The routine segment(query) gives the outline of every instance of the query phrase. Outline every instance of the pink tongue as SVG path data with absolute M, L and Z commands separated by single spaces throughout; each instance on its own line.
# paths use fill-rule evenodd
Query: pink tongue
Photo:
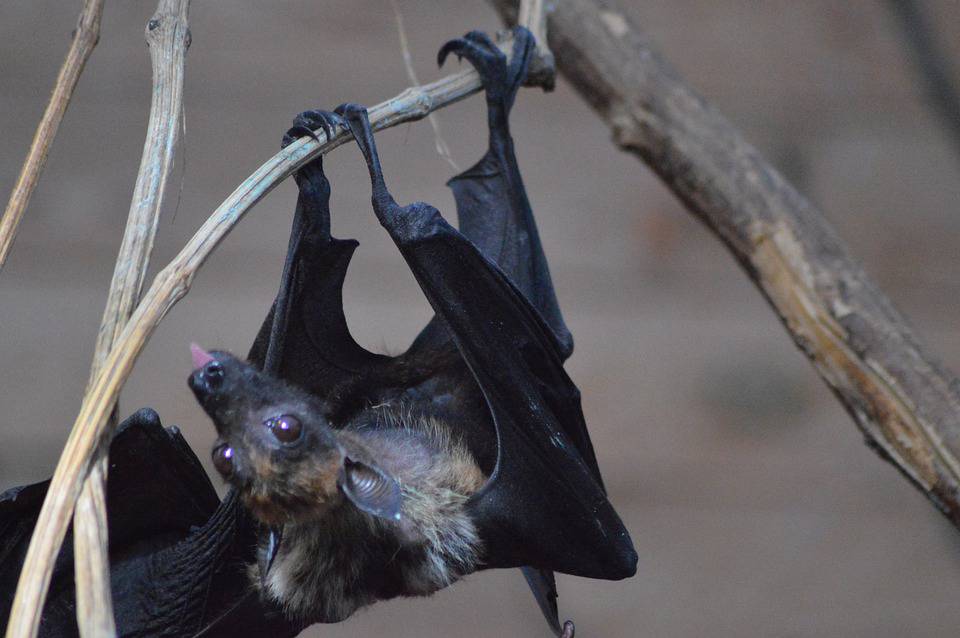
M 215 358 L 195 343 L 191 343 L 190 347 L 194 369 L 200 369 Z

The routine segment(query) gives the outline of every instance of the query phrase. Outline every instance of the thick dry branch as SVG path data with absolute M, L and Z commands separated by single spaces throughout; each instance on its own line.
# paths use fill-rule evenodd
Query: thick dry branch
M 147 24 L 145 35 L 150 50 L 153 78 L 152 100 L 147 132 L 126 226 L 96 344 L 89 385 L 94 383 L 117 337 L 132 314 L 139 298 L 155 236 L 165 188 L 171 165 L 182 111 L 182 95 L 185 59 L 191 40 L 187 19 L 190 0 L 161 0 L 156 11 Z M 107 458 L 108 446 L 104 445 L 98 449 L 78 502 L 74 519 L 75 570 L 78 627 L 83 638 L 115 635 L 109 573 L 106 498 Z
M 627 16 L 608 0 L 559 0 L 549 15 L 549 39 L 559 70 L 612 128 L 614 143 L 644 160 L 699 219 L 718 235 L 762 291 L 790 333 L 864 433 L 868 443 L 903 472 L 957 526 L 960 521 L 960 383 L 920 346 L 917 338 L 892 305 L 849 254 L 821 213 L 774 170 L 711 105 L 701 98 L 662 61 Z M 515 18 L 515 2 L 496 0 L 492 2 L 509 22 Z
M 85 64 L 99 40 L 100 26 L 104 0 L 85 0 L 74 33 L 72 44 L 61 68 L 50 100 L 39 124 L 29 151 L 0 222 L 0 270 L 5 263 L 18 229 L 19 223 L 39 179 L 51 146 Z
M 317 132 L 318 140 L 301 138 L 280 151 L 250 176 L 220 205 L 180 252 L 156 277 L 117 339 L 95 383 L 89 388 L 54 473 L 25 558 L 7 629 L 7 638 L 36 635 L 29 628 L 35 627 L 48 589 L 54 563 L 96 448 L 113 435 L 108 418 L 120 390 L 147 340 L 166 313 L 188 292 L 195 274 L 216 246 L 245 214 L 281 181 L 312 159 L 352 140 L 349 133 L 341 127 L 329 141 L 321 130 Z M 370 109 L 370 123 L 377 130 L 424 118 L 427 114 L 465 98 L 481 89 L 479 75 L 471 68 L 424 86 L 411 88 Z M 502 49 L 510 52 L 512 41 L 501 42 Z

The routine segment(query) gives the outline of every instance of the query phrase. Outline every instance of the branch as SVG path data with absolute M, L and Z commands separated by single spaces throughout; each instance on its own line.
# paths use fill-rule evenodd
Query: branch
M 5 263 L 26 207 L 35 188 L 52 144 L 85 64 L 99 40 L 100 26 L 104 0 L 86 0 L 79 16 L 72 43 L 60 71 L 49 102 L 40 122 L 18 178 L 0 222 L 0 270 Z
M 347 130 L 340 127 L 329 141 L 323 131 L 316 131 L 317 139 L 301 138 L 280 151 L 250 176 L 219 206 L 180 252 L 156 277 L 117 339 L 96 380 L 88 390 L 54 473 L 25 558 L 7 629 L 7 637 L 32 636 L 48 589 L 55 558 L 61 545 L 79 494 L 82 481 L 89 471 L 95 449 L 114 434 L 108 418 L 121 388 L 148 339 L 162 318 L 188 292 L 196 273 L 216 246 L 252 207 L 290 174 L 316 157 L 353 140 Z M 390 99 L 371 108 L 369 112 L 373 129 L 380 130 L 423 118 L 430 113 L 470 96 L 481 89 L 479 75 L 471 68 L 424 86 L 410 88 Z M 508 39 L 499 44 L 509 54 L 512 42 Z
M 153 74 L 152 101 L 147 133 L 126 226 L 97 340 L 89 383 L 94 384 L 117 337 L 133 312 L 140 294 L 154 240 L 182 112 L 182 95 L 185 57 L 191 41 L 187 20 L 190 0 L 161 0 L 155 13 L 147 23 L 145 35 L 150 51 Z M 78 501 L 74 520 L 75 574 L 77 593 L 77 618 L 81 636 L 87 637 L 116 635 L 111 599 L 105 490 L 106 486 L 108 445 L 103 445 L 98 450 Z M 116 419 L 115 408 L 111 418 Z
M 726 244 L 782 320 L 785 327 L 862 430 L 868 444 L 904 473 L 956 526 L 960 522 L 960 382 L 920 347 L 919 341 L 893 306 L 850 255 L 820 212 L 773 169 L 710 104 L 701 98 L 662 61 L 627 17 L 607 0 L 559 0 L 549 16 L 549 40 L 561 72 L 611 127 L 615 144 L 645 161 L 699 219 Z M 492 1 L 508 22 L 515 16 L 514 3 L 507 0 Z

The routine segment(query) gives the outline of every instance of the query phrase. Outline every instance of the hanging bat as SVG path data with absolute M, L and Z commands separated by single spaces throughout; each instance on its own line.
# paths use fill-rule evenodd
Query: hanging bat
M 532 36 L 518 28 L 510 63 L 485 35 L 474 32 L 441 48 L 440 63 L 451 52 L 470 61 L 481 74 L 487 98 L 490 144 L 481 162 L 449 181 L 457 202 L 459 232 L 427 204 L 398 207 L 386 187 L 364 109 L 347 104 L 335 114 L 307 112 L 298 116 L 284 143 L 320 128 L 348 126 L 362 150 L 370 172 L 375 213 L 404 256 L 436 314 L 407 352 L 395 358 L 366 352 L 351 338 L 343 315 L 341 287 L 356 242 L 330 236 L 329 188 L 319 157 L 295 174 L 300 193 L 279 293 L 245 363 L 225 353 L 196 350 L 191 386 L 219 430 L 213 463 L 234 487 L 221 504 L 189 449 L 150 412 L 132 416 L 112 445 L 109 490 L 112 583 L 120 635 L 293 636 L 311 622 L 341 620 L 358 607 L 393 596 L 426 594 L 478 569 L 521 567 L 554 631 L 559 631 L 553 571 L 613 580 L 634 574 L 637 560 L 629 536 L 607 499 L 574 386 L 561 367 L 573 346 L 562 319 L 513 150 L 507 119 L 532 54 Z M 45 484 L 0 495 L 0 528 L 14 531 L 0 543 L 0 588 L 7 608 Z M 58 561 L 42 628 L 43 635 L 75 635 L 71 555 L 66 548 Z M 170 494 L 197 503 L 189 518 L 163 524 Z M 140 462 L 143 455 L 162 461 L 175 477 L 159 486 L 153 465 Z M 122 479 L 144 487 L 123 491 Z
M 613 580 L 634 574 L 637 557 L 626 530 L 607 499 L 580 407 L 579 392 L 561 367 L 573 344 L 559 311 L 546 262 L 514 156 L 507 118 L 534 48 L 531 34 L 518 28 L 510 63 L 488 37 L 476 31 L 444 45 L 438 57 L 441 64 L 450 52 L 469 60 L 481 75 L 487 100 L 491 147 L 478 164 L 451 180 L 461 225 L 457 231 L 429 204 L 397 205 L 386 186 L 365 108 L 347 103 L 332 113 L 309 111 L 300 115 L 288 135 L 343 126 L 352 132 L 369 168 L 375 215 L 400 250 L 436 314 L 407 352 L 394 358 L 367 352 L 352 339 L 343 316 L 341 288 L 355 242 L 330 237 L 329 186 L 318 160 L 297 174 L 301 195 L 280 294 L 252 349 L 250 365 L 227 354 L 196 351 L 191 387 L 217 427 L 216 467 L 238 490 L 245 505 L 270 530 L 261 536 L 256 582 L 265 598 L 283 607 L 289 615 L 312 622 L 340 621 L 361 606 L 397 595 L 426 595 L 477 569 L 522 567 L 551 626 L 559 632 L 553 571 Z

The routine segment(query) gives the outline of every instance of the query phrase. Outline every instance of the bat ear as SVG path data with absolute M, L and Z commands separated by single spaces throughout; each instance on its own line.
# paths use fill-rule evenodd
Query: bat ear
M 340 487 L 349 500 L 361 510 L 374 516 L 394 520 L 400 520 L 401 493 L 399 484 L 394 478 L 374 466 L 345 457 L 339 480 Z

